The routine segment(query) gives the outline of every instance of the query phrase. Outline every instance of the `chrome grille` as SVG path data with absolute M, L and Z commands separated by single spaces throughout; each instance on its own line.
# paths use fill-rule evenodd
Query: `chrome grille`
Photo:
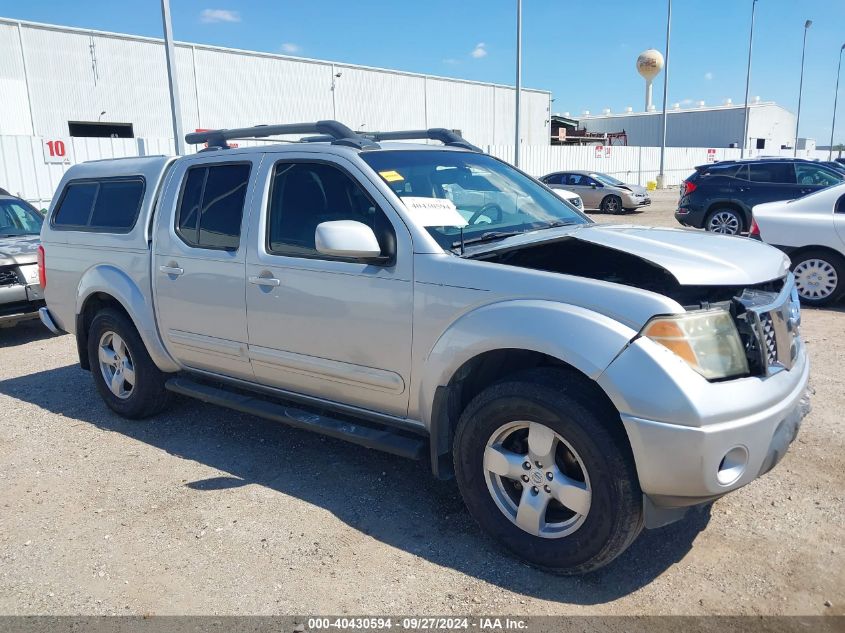
M 778 362 L 778 353 L 777 338 L 771 313 L 764 313 L 760 315 L 760 322 L 763 338 L 762 342 L 764 351 L 767 357 L 767 364 L 771 366 Z
M 779 293 L 746 289 L 738 299 L 746 308 L 758 345 L 760 362 L 768 375 L 784 369 L 791 369 L 798 356 L 800 341 L 799 335 L 800 325 L 800 306 L 792 275 L 790 273 Z
M 14 267 L 2 267 L 0 270 L 0 286 L 15 285 L 19 283 L 18 275 Z

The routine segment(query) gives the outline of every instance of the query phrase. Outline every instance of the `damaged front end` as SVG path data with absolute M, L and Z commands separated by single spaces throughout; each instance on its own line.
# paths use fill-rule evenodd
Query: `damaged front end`
M 699 284 L 683 284 L 665 267 L 637 255 L 580 239 L 574 235 L 551 241 L 518 245 L 474 254 L 471 258 L 495 263 L 594 279 L 634 287 L 668 297 L 684 307 L 686 313 L 656 317 L 643 328 L 641 334 L 655 340 L 680 356 L 709 381 L 752 375 L 765 376 L 792 367 L 798 353 L 798 331 L 800 323 L 800 307 L 791 274 L 759 283 L 707 285 L 707 270 L 703 268 Z

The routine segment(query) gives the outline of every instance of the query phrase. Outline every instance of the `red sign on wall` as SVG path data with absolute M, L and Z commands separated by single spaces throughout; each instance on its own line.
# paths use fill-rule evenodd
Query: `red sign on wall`
M 710 147 L 707 151 L 707 162 L 711 163 L 716 162 L 716 149 Z
M 595 145 L 595 157 L 598 158 L 602 158 L 604 148 L 605 147 L 601 145 L 597 145 L 596 147 Z

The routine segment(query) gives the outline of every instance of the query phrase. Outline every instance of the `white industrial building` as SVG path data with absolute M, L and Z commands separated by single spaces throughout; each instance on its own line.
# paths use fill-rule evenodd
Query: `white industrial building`
M 667 113 L 666 145 L 672 147 L 694 147 L 717 148 L 741 147 L 744 130 L 744 105 L 729 104 L 724 106 L 682 108 L 676 103 Z M 653 110 L 646 112 L 604 113 L 600 115 L 581 115 L 578 124 L 588 132 L 599 133 L 611 133 L 626 132 L 628 145 L 648 147 L 661 146 L 662 110 Z M 795 115 L 776 103 L 755 101 L 749 104 L 748 149 L 775 150 L 794 147 L 796 119 Z M 799 149 L 805 149 L 803 142 L 812 142 L 807 139 L 799 139 Z
M 176 62 L 182 124 L 186 132 L 201 128 L 227 128 L 263 124 L 336 119 L 357 130 L 387 130 L 441 127 L 460 130 L 467 140 L 479 146 L 514 144 L 515 91 L 512 87 L 375 68 L 188 43 L 176 43 Z M 21 135 L 51 138 L 86 136 L 173 138 L 164 46 L 161 39 L 33 23 L 0 18 L 0 135 Z M 523 145 L 548 145 L 551 95 L 547 91 L 524 89 L 521 132 Z

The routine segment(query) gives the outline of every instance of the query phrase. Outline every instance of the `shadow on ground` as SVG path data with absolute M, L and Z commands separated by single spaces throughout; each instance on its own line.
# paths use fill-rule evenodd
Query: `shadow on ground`
M 49 331 L 38 319 L 19 322 L 16 326 L 0 328 L 0 347 L 5 348 L 11 348 L 27 344 L 35 341 L 48 339 L 56 336 Z
M 644 532 L 631 548 L 607 568 L 579 578 L 557 577 L 528 567 L 504 553 L 478 529 L 465 510 L 454 482 L 435 481 L 425 463 L 413 462 L 194 401 L 178 400 L 172 408 L 154 419 L 140 422 L 121 419 L 106 408 L 96 393 L 89 374 L 76 366 L 66 366 L 0 382 L 0 394 L 32 403 L 66 417 L 68 425 L 82 421 L 119 434 L 231 474 L 185 484 L 200 495 L 255 483 L 325 508 L 353 528 L 394 547 L 400 548 L 424 559 L 521 594 L 549 600 L 588 605 L 609 602 L 643 587 L 685 556 L 696 537 L 710 520 L 709 508 L 691 513 L 684 521 L 656 530 Z

